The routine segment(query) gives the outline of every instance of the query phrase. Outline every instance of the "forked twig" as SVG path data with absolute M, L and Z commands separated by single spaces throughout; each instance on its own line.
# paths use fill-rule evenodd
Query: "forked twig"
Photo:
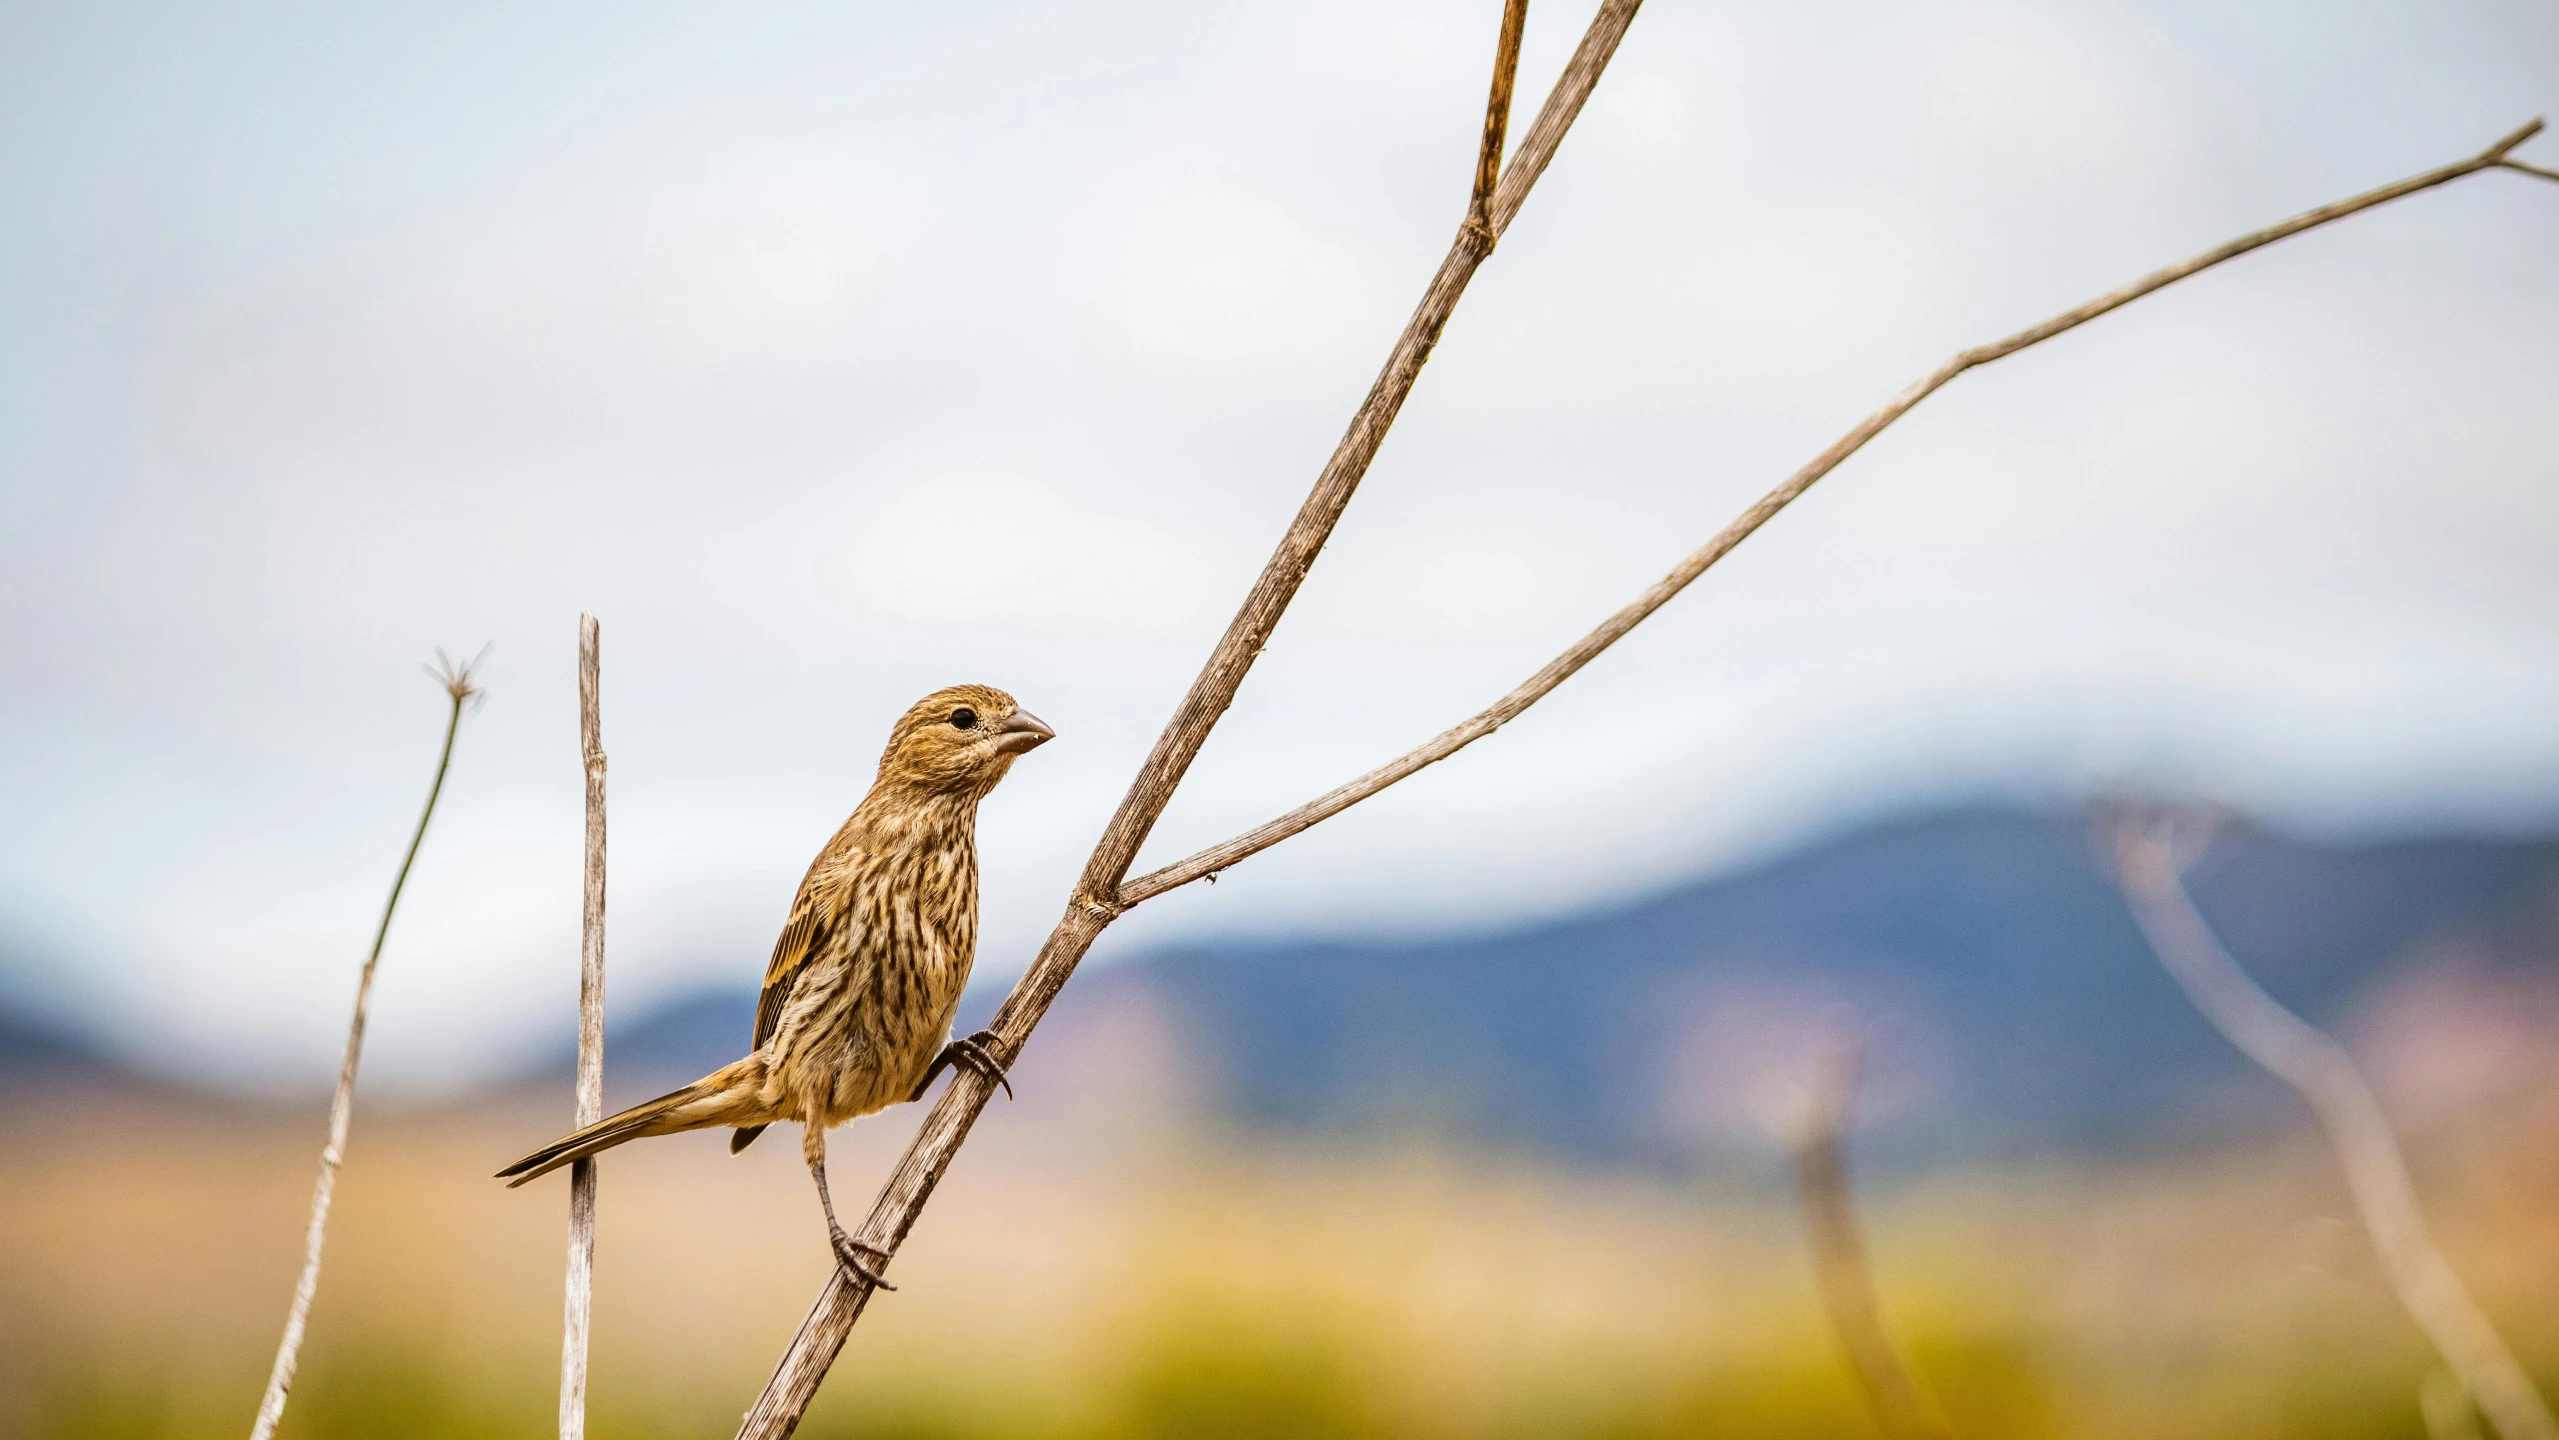
M 1887 1440 L 1952 1440 L 1952 1428 L 1884 1326 L 1877 1287 L 1856 1216 L 1844 1147 L 1862 1066 L 1863 1045 L 1854 1039 L 1841 1039 L 1823 1058 L 1793 1152 L 1818 1287 L 1837 1341 Z
M 2493 168 L 2535 170 L 2507 159 L 2507 153 L 2543 128 L 2536 118 L 2472 157 L 2294 217 L 2152 273 L 2002 340 L 1960 352 L 1897 395 L 1749 508 L 1655 584 L 1490 707 L 1406 754 L 1254 829 L 1130 881 L 1118 893 L 1123 909 L 1227 868 L 1378 793 L 1500 729 L 1605 651 L 1882 431 L 1958 375 L 2060 335 L 2125 304 L 2247 252 L 2384 203 Z
M 1507 168 L 1497 164 L 1521 35 L 1522 0 L 1507 0 L 1487 118 L 1466 220 L 1333 455 L 1211 657 L 1181 702 L 1096 846 L 1063 918 L 989 1026 L 1008 1064 L 1101 930 L 1126 907 L 1117 896 L 1130 863 L 1284 612 L 1354 493 L 1476 269 L 1491 252 L 1585 103 L 1636 13 L 1641 0 L 1605 0 Z M 946 1087 L 855 1237 L 885 1258 L 899 1247 L 995 1087 L 983 1074 L 965 1069 Z M 739 1436 L 776 1440 L 792 1433 L 870 1296 L 871 1284 L 838 1266 L 742 1425 Z
M 1198 678 L 1183 699 L 1106 829 L 1079 881 L 1079 902 L 1100 905 L 1114 914 L 1134 902 L 1119 893 L 1126 870 L 1313 564 L 1392 424 L 1472 275 L 1512 220 L 1587 100 L 1640 4 L 1640 0 L 1607 0 L 1491 193 L 1488 223 L 1463 225 L 1381 372 L 1307 499 Z M 1501 77 L 1515 70 L 1518 35 L 1506 11 L 1502 53 L 1497 57 L 1495 95 L 1502 93 Z M 1482 149 L 1497 149 L 1497 140 L 1488 136 Z M 1477 185 L 1485 172 L 1479 150 Z
M 2345 1048 L 2280 1005 L 2245 974 L 2195 907 L 2181 879 L 2184 867 L 2199 857 L 2209 831 L 2170 816 L 2127 813 L 2116 820 L 2111 837 L 2115 876 L 2140 927 L 2168 972 L 2208 1021 L 2240 1051 L 2302 1095 L 2334 1146 L 2380 1266 L 2403 1306 L 2503 1440 L 2559 1440 L 2559 1423 L 2497 1331 L 2430 1239 L 2405 1161 L 2385 1115 Z
M 600 628 L 594 616 L 580 615 L 578 672 L 585 820 L 581 946 L 580 1018 L 574 1126 L 581 1129 L 603 1117 L 603 1016 L 605 967 L 606 837 L 606 757 L 600 737 Z M 574 1161 L 571 1177 L 559 1425 L 562 1440 L 581 1440 L 584 1434 L 598 1176 L 594 1157 Z
M 428 670 L 447 691 L 451 710 L 430 792 L 390 892 L 370 950 L 362 968 L 354 1008 L 331 1107 L 328 1141 L 323 1150 L 306 1234 L 305 1255 L 270 1378 L 253 1425 L 252 1440 L 272 1440 L 294 1378 L 319 1275 L 335 1180 L 349 1135 L 352 1101 L 377 966 L 399 900 L 440 796 L 466 703 L 483 693 L 474 683 L 474 671 L 487 652 L 486 647 L 469 662 L 457 664 L 439 649 L 438 664 Z

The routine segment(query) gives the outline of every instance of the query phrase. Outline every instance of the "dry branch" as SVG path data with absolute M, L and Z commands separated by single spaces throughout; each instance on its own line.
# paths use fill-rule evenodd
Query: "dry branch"
M 1606 0 L 1493 191 L 1487 224 L 1477 224 L 1475 206 L 1369 394 L 1307 500 L 1115 811 L 1058 923 L 989 1026 L 1001 1059 L 1010 1062 L 1102 929 L 1132 906 L 1231 865 L 1330 817 L 1501 727 L 1605 650 L 1882 430 L 1963 371 L 2015 353 L 2213 265 L 2333 220 L 2490 168 L 2527 168 L 2504 157 L 2542 127 L 2535 119 L 2476 156 L 2295 217 L 2159 271 L 2001 341 L 1961 352 L 1871 415 L 1608 621 L 1486 711 L 1405 756 L 1248 833 L 1124 884 L 1128 867 L 1289 603 L 1347 504 L 1476 267 L 1506 229 L 1588 98 L 1641 2 Z M 961 1071 L 929 1113 L 854 1238 L 883 1255 L 895 1254 L 995 1087 L 976 1071 Z M 823 1289 L 740 1428 L 740 1440 L 778 1440 L 792 1433 L 869 1299 L 870 1285 L 838 1268 Z M 1508 7 L 1496 82 L 1516 64 Z
M 578 672 L 585 815 L 581 949 L 580 1017 L 574 1128 L 583 1128 L 603 1117 L 602 1073 L 606 872 L 606 757 L 600 737 L 600 629 L 594 616 L 580 615 Z M 590 1157 L 573 1162 L 571 1177 L 559 1427 L 562 1440 L 581 1440 L 584 1435 L 597 1189 L 596 1161 Z
M 1641 0 L 1605 0 L 1506 170 L 1498 162 L 1524 17 L 1524 0 L 1507 0 L 1467 219 L 1330 460 L 1218 645 L 1177 709 L 1099 840 L 1062 919 L 989 1027 L 1008 1063 L 1104 926 L 1124 909 L 1118 889 L 1133 858 L 1289 604 L 1364 475 L 1473 274 L 1497 243 L 1581 110 L 1638 9 Z M 995 1082 L 970 1069 L 955 1074 L 854 1238 L 884 1256 L 894 1255 L 989 1097 Z M 777 1440 L 794 1430 L 870 1295 L 870 1284 L 838 1267 L 740 1428 L 740 1437 Z
M 1377 379 L 1295 519 L 1125 796 L 1081 876 L 1078 900 L 1116 912 L 1130 902 L 1115 899 L 1127 868 L 1313 564 L 1392 424 L 1474 272 L 1506 229 L 1591 93 L 1641 0 L 1611 0 L 1603 5 L 1492 194 L 1489 227 L 1464 224 Z M 1505 16 L 1505 52 L 1497 59 L 1496 79 L 1515 68 L 1517 35 Z
M 1825 1054 L 1793 1153 L 1818 1287 L 1837 1340 L 1887 1440 L 1952 1440 L 1952 1429 L 1884 1326 L 1876 1284 L 1856 1216 L 1844 1147 L 1863 1060 L 1862 1045 L 1845 1039 Z
M 459 666 L 439 650 L 439 665 L 429 669 L 447 691 L 451 708 L 431 789 L 387 899 L 372 945 L 363 966 L 330 1113 L 329 1138 L 323 1150 L 306 1233 L 305 1254 L 266 1391 L 253 1423 L 252 1440 L 270 1440 L 279 1424 L 295 1374 L 319 1275 L 335 1181 L 349 1133 L 353 1097 L 376 970 L 394 913 L 440 796 L 466 703 L 482 692 L 473 684 L 473 672 L 486 650 Z
M 2335 1148 L 2380 1265 L 2403 1306 L 2503 1440 L 2559 1440 L 2559 1423 L 2489 1320 L 2432 1243 L 2404 1160 L 2384 1112 L 2343 1047 L 2287 1010 L 2254 983 L 2218 940 L 2183 886 L 2182 869 L 2198 856 L 2209 832 L 2165 817 L 2128 814 L 2117 820 L 2112 838 L 2115 876 L 2140 927 L 2171 976 L 2210 1023 L 2241 1052 L 2303 1095 Z
M 1960 352 L 1897 395 L 1749 508 L 1654 585 L 1490 707 L 1406 754 L 1252 830 L 1127 882 L 1118 895 L 1122 909 L 1223 870 L 1348 808 L 1497 731 L 1605 651 L 1883 430 L 1958 375 L 2064 333 L 2125 304 L 2247 252 L 2402 197 L 2493 168 L 2534 170 L 2506 158 L 2508 152 L 2541 130 L 2543 122 L 2536 118 L 2472 157 L 2294 217 L 2153 273 L 2001 340 Z
M 1497 237 L 1492 226 L 1489 207 L 1499 184 L 1501 159 L 1515 82 L 1518 54 L 1523 34 L 1528 0 L 1506 0 L 1502 25 L 1497 44 L 1497 59 L 1482 129 L 1476 175 L 1468 211 L 1467 226 L 1487 249 Z

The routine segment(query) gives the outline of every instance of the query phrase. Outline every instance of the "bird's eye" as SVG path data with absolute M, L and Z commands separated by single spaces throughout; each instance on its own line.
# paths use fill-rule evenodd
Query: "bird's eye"
M 954 728 L 965 731 L 974 729 L 978 722 L 977 712 L 967 707 L 960 707 L 953 712 L 950 718 L 950 723 Z

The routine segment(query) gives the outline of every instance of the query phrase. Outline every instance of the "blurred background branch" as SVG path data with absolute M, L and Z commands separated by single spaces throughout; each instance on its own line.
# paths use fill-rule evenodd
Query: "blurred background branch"
M 486 648 L 469 662 L 457 663 L 439 650 L 437 664 L 428 671 L 444 687 L 449 699 L 448 720 L 429 793 L 385 904 L 373 943 L 360 972 L 358 989 L 330 1111 L 329 1131 L 313 1193 L 302 1264 L 268 1383 L 253 1425 L 252 1440 L 271 1440 L 281 1419 L 296 1370 L 321 1267 L 328 1216 L 350 1126 L 353 1094 L 366 1030 L 375 975 L 392 918 L 434 812 L 452 757 L 459 724 L 468 705 L 482 694 L 473 676 Z
M 2427 1371 L 2419 1386 L 2420 1409 L 2429 1440 L 2482 1440 L 2475 1406 L 2468 1390 L 2449 1368 L 2438 1365 Z
M 1818 1288 L 1840 1349 L 1888 1440 L 1952 1440 L 1953 1431 L 1884 1324 L 1877 1285 L 1858 1223 L 1845 1150 L 1866 1048 L 1860 1037 L 1840 1034 L 1821 1055 L 1794 1146 L 1793 1156 Z
M 2432 1242 L 2396 1137 L 2378 1102 L 2344 1048 L 2279 1004 L 2245 973 L 2196 909 L 2183 883 L 2183 873 L 2209 846 L 2213 821 L 2201 813 L 2127 810 L 2112 818 L 2113 871 L 2139 926 L 2171 976 L 2209 1022 L 2243 1054 L 2299 1092 L 2313 1110 L 2336 1152 L 2365 1229 L 2396 1297 L 2503 1440 L 2559 1440 L 2559 1424 L 2498 1332 Z M 2430 1420 L 2442 1402 L 2427 1405 Z

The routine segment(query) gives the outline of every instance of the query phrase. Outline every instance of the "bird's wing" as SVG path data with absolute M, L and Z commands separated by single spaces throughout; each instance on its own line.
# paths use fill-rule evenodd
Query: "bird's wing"
M 761 989 L 752 1050 L 761 1051 L 775 1035 L 792 991 L 813 956 L 824 953 L 844 915 L 845 881 L 861 859 L 861 812 L 857 809 L 821 850 L 803 878 L 769 962 Z
M 817 952 L 834 918 L 828 888 L 812 883 L 805 883 L 774 949 L 763 981 L 752 1048 L 761 1051 L 777 1029 L 791 991 L 811 955 Z

